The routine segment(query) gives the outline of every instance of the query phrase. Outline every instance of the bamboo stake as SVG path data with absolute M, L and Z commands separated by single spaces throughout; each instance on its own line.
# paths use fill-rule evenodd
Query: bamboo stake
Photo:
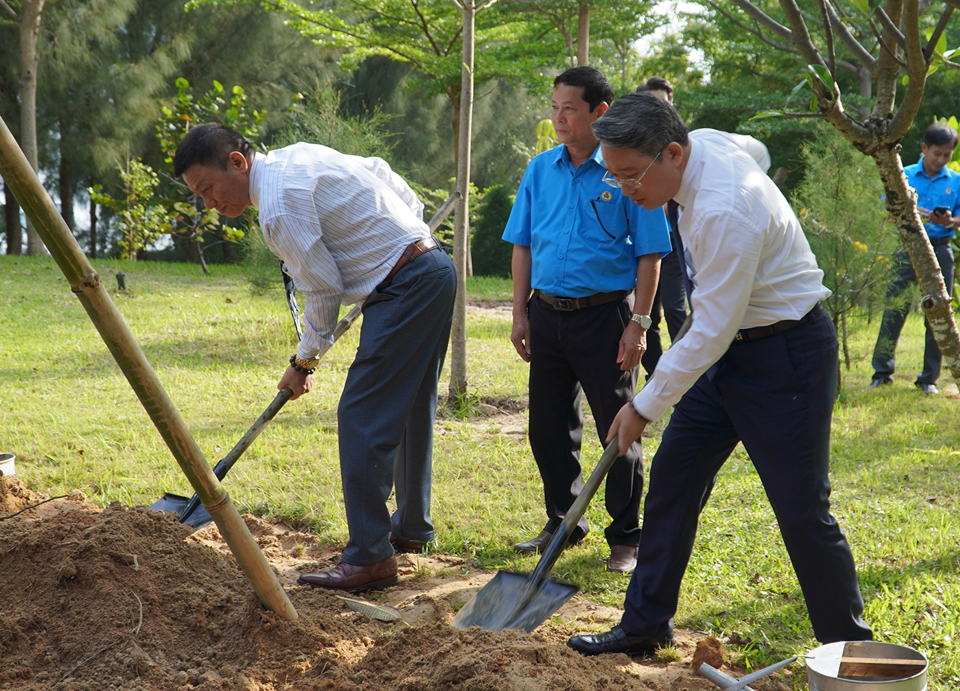
M 4 121 L 0 117 L 0 173 L 60 268 L 168 447 L 207 509 L 262 603 L 285 619 L 297 619 L 297 613 L 239 513 L 220 484 L 126 323 L 106 291 L 99 276 L 89 262 L 34 172 Z

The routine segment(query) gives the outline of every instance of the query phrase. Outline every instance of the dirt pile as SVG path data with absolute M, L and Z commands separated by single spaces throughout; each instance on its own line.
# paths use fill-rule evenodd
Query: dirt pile
M 314 543 L 308 536 L 249 517 L 247 522 L 296 607 L 300 618 L 290 623 L 263 609 L 213 526 L 194 533 L 167 514 L 115 505 L 100 511 L 77 492 L 0 521 L 0 689 L 94 691 L 113 689 L 239 691 L 392 689 L 403 690 L 459 689 L 519 691 L 547 689 L 657 689 L 663 691 L 705 691 L 717 687 L 693 674 L 688 665 L 699 636 L 680 635 L 680 662 L 636 661 L 620 654 L 587 659 L 566 648 L 565 639 L 575 631 L 604 629 L 616 621 L 617 612 L 576 597 L 561 612 L 570 625 L 553 621 L 529 635 L 519 632 L 458 631 L 449 626 L 455 611 L 491 577 L 458 557 L 402 557 L 401 584 L 371 598 L 400 610 L 400 621 L 382 623 L 350 610 L 335 594 L 295 586 L 296 574 L 332 564 L 339 550 Z M 16 477 L 0 477 L 0 515 L 5 516 L 47 499 L 32 492 Z

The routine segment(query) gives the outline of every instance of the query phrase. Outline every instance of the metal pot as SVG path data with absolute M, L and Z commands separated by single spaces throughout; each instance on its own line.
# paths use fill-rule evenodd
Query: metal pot
M 815 649 L 805 656 L 808 670 L 808 682 L 810 691 L 923 691 L 927 690 L 926 673 L 928 661 L 922 653 L 909 647 L 888 643 L 872 641 L 830 643 Z

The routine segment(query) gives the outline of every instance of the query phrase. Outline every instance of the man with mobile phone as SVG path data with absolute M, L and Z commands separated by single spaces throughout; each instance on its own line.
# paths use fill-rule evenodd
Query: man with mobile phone
M 904 169 L 908 182 L 916 192 L 918 213 L 925 219 L 924 226 L 940 267 L 948 292 L 952 291 L 954 279 L 954 258 L 951 243 L 960 220 L 960 174 L 946 166 L 952 159 L 958 140 L 957 131 L 948 126 L 935 123 L 927 128 L 921 148 L 923 154 L 919 162 Z M 894 254 L 891 277 L 886 294 L 886 306 L 872 360 L 875 371 L 869 388 L 877 388 L 891 383 L 895 367 L 895 349 L 910 307 L 906 291 L 918 278 L 905 250 L 901 247 Z M 942 356 L 929 324 L 925 318 L 925 342 L 923 367 L 914 385 L 925 394 L 939 394 L 936 384 L 941 371 Z

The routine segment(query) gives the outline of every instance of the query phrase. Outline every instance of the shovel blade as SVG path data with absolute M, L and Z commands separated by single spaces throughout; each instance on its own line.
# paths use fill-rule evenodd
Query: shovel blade
M 187 506 L 190 500 L 186 497 L 179 495 L 169 493 L 165 493 L 159 500 L 149 507 L 152 510 L 173 513 L 180 515 Z M 184 523 L 191 526 L 194 530 L 198 530 L 214 521 L 201 503 L 191 514 L 188 519 Z
M 525 575 L 499 571 L 456 616 L 453 622 L 454 627 L 462 630 L 474 625 L 495 632 L 511 628 L 521 629 L 529 633 L 551 616 L 579 590 L 578 586 L 547 579 L 538 587 Z

